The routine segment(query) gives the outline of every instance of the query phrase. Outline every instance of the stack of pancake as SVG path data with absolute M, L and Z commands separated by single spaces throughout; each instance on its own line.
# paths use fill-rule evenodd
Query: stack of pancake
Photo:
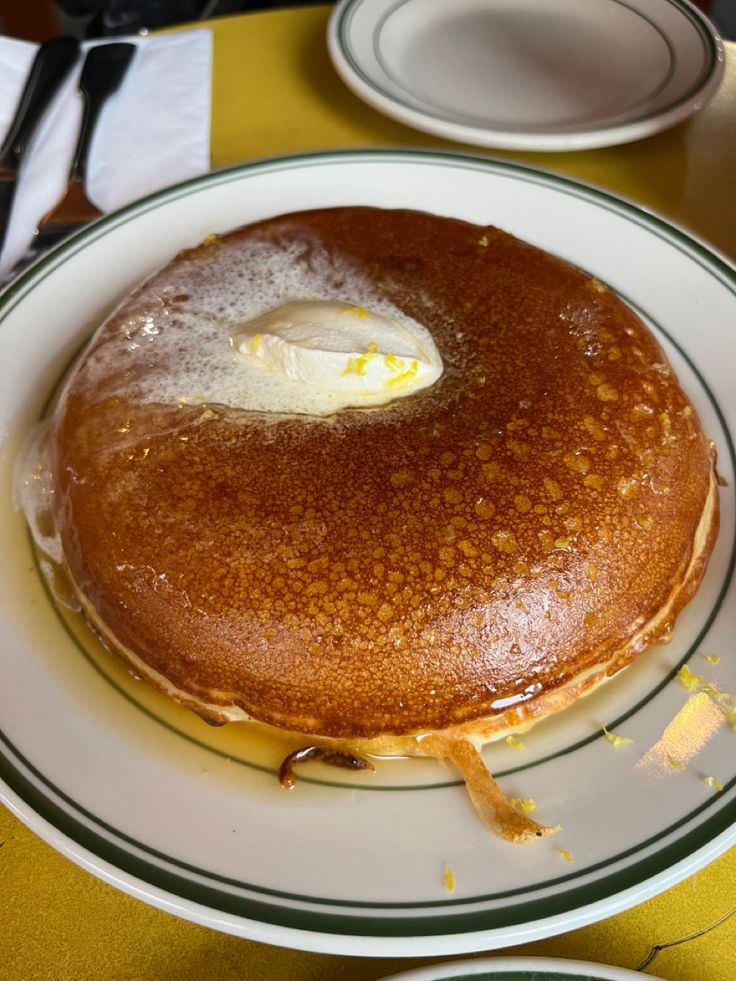
M 713 450 L 657 341 L 629 306 L 588 274 L 499 230 L 423 213 L 346 207 L 280 216 L 216 238 L 180 255 L 139 289 L 98 329 L 61 392 L 51 421 L 50 464 L 55 491 L 55 518 L 66 567 L 90 623 L 136 672 L 211 723 L 251 718 L 305 736 L 305 743 L 350 754 L 417 753 L 454 759 L 484 816 L 504 837 L 519 841 L 546 830 L 504 804 L 476 748 L 566 707 L 670 634 L 676 617 L 699 586 L 719 523 Z M 433 384 L 385 403 L 318 414 L 250 402 L 243 355 L 233 343 L 246 322 L 286 303 L 325 300 L 356 310 L 388 309 L 427 330 L 442 358 L 442 374 Z

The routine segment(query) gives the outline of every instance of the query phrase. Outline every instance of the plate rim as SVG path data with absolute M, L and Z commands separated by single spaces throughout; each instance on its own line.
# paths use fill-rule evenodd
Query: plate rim
M 569 981 L 573 978 L 581 978 L 585 981 L 632 981 L 643 976 L 639 972 L 616 965 L 551 956 L 539 956 L 512 955 L 474 958 L 470 960 L 450 961 L 418 967 L 382 978 L 378 981 L 463 981 L 478 976 L 482 979 L 487 976 L 509 975 L 508 981 L 514 981 L 514 974 L 518 975 L 517 981 Z M 655 975 L 646 974 L 651 981 L 660 981 Z M 541 972 L 545 972 L 543 976 L 535 976 Z M 505 976 L 500 981 L 507 981 Z
M 119 890 L 153 907 L 191 922 L 239 937 L 310 952 L 361 956 L 430 956 L 488 951 L 536 941 L 596 923 L 640 904 L 674 886 L 721 855 L 736 843 L 736 834 L 733 827 L 707 843 L 676 865 L 670 866 L 665 884 L 655 877 L 629 887 L 625 890 L 575 910 L 574 926 L 571 927 L 569 911 L 540 919 L 521 922 L 512 928 L 472 929 L 466 932 L 437 933 L 433 928 L 424 933 L 409 933 L 396 930 L 386 933 L 359 933 L 323 930 L 281 922 L 282 918 L 254 918 L 202 904 L 179 893 L 168 891 L 124 870 L 83 846 L 32 808 L 0 778 L 0 802 L 32 832 L 79 867 Z M 327 918 L 323 913 L 316 913 L 311 919 Z M 359 917 L 347 916 L 346 926 Z M 482 911 L 474 915 L 481 921 L 484 915 Z
M 326 34 L 328 51 L 333 67 L 345 85 L 363 102 L 382 114 L 416 130 L 453 141 L 481 147 L 533 151 L 567 151 L 600 148 L 634 141 L 667 129 L 683 121 L 706 104 L 718 90 L 725 68 L 725 52 L 721 38 L 712 22 L 689 0 L 664 0 L 689 22 L 706 48 L 706 65 L 685 96 L 657 111 L 596 128 L 594 124 L 560 127 L 556 130 L 541 131 L 532 127 L 498 128 L 455 121 L 450 112 L 431 114 L 403 101 L 357 64 L 351 54 L 345 39 L 349 32 L 348 21 L 358 6 L 372 0 L 338 0 L 329 17 Z M 636 11 L 637 0 L 630 0 L 624 5 Z M 396 0 L 397 6 L 409 0 Z
M 364 163 L 392 160 L 464 166 L 544 184 L 608 206 L 615 211 L 637 216 L 641 225 L 658 226 L 658 233 L 679 249 L 698 256 L 698 261 L 736 293 L 736 268 L 731 261 L 673 223 L 598 187 L 510 161 L 494 161 L 481 157 L 443 152 L 400 150 L 349 150 L 287 155 L 223 169 L 159 191 L 107 217 L 77 235 L 22 274 L 0 294 L 0 323 L 7 306 L 11 309 L 40 276 L 99 234 L 106 235 L 124 216 L 148 211 L 150 207 L 189 193 L 194 188 L 264 172 L 268 169 L 350 161 Z M 699 844 L 674 863 L 584 907 L 574 906 L 561 915 L 518 923 L 514 932 L 502 926 L 489 930 L 465 929 L 435 936 L 399 934 L 387 935 L 335 933 L 270 924 L 267 920 L 236 917 L 239 923 L 248 923 L 247 930 L 231 923 L 226 931 L 310 950 L 351 953 L 375 954 L 375 946 L 402 955 L 427 952 L 430 940 L 437 944 L 435 952 L 479 950 L 493 942 L 498 946 L 519 943 L 533 935 L 537 939 L 569 928 L 569 913 L 575 909 L 577 925 L 592 922 L 631 906 L 669 887 L 726 850 L 736 839 L 736 826 L 730 822 L 711 838 L 713 820 L 725 814 L 725 808 L 667 848 L 681 851 L 682 841 L 698 839 Z M 102 870 L 100 856 L 86 850 L 31 806 L 31 820 L 47 832 L 40 835 L 79 864 L 135 896 L 194 920 L 212 926 L 212 906 L 200 907 L 179 893 L 151 895 L 148 881 L 128 875 L 129 883 L 121 882 L 119 866 Z M 21 821 L 26 800 L 8 783 L 8 802 Z M 652 856 L 638 862 L 635 868 L 655 862 Z M 467 918 L 467 912 L 451 914 L 447 919 Z M 597 882 L 582 887 L 600 890 Z M 182 911 L 182 901 L 192 908 Z M 436 927 L 438 917 L 428 920 Z M 312 941 L 319 938 L 319 947 Z

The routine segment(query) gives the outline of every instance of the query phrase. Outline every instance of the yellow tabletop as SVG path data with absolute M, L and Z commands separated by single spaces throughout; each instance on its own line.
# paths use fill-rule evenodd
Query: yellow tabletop
M 240 939 L 180 920 L 114 890 L 73 865 L 0 808 L 0 980 L 7 981 L 240 981 L 370 981 L 429 961 L 356 958 L 295 952 Z M 214 168 L 270 155 L 346 147 L 435 147 L 472 150 L 412 131 L 365 106 L 342 85 L 331 66 L 324 41 L 329 7 L 309 7 L 226 18 L 207 23 L 214 33 L 212 160 Z M 715 98 L 689 121 L 669 131 L 629 145 L 601 150 L 556 154 L 497 152 L 493 153 L 597 184 L 657 211 L 699 235 L 732 258 L 736 258 L 736 45 L 727 43 L 726 76 Z M 642 961 L 652 945 L 687 937 L 722 918 L 736 905 L 736 848 L 665 894 L 600 923 L 549 939 L 497 953 L 568 957 L 632 968 Z M 736 914 L 702 936 L 661 951 L 647 971 L 670 981 L 733 981 L 736 976 Z

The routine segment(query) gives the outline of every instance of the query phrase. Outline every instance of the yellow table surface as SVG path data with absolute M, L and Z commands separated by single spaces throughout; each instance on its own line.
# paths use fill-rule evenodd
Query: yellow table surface
M 368 981 L 430 961 L 423 959 L 373 959 L 303 953 L 243 940 L 174 918 L 123 894 L 71 864 L 0 807 L 0 981 L 255 981 L 259 979 L 299 981 Z M 425 136 L 379 115 L 352 95 L 337 78 L 328 57 L 324 38 L 329 7 L 307 7 L 226 18 L 208 22 L 214 34 L 212 165 L 220 167 L 265 156 L 344 147 L 433 147 L 486 152 Z M 713 100 L 690 120 L 669 131 L 629 145 L 600 150 L 558 154 L 494 152 L 494 156 L 510 158 L 597 184 L 653 209 L 694 232 L 736 259 L 736 45 L 728 42 L 725 79 Z M 556 937 L 497 953 L 564 957 L 631 967 L 642 961 L 651 945 L 688 936 L 727 914 L 736 905 L 736 848 L 661 896 L 602 922 Z M 670 981 L 734 981 L 736 977 L 736 914 L 705 935 L 660 952 L 647 971 Z

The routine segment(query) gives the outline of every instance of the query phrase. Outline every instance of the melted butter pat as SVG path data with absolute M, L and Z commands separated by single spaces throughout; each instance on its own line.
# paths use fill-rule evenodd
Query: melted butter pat
M 429 332 L 410 318 L 398 318 L 334 300 L 304 300 L 284 304 L 245 323 L 232 338 L 233 348 L 250 364 L 257 364 L 262 372 L 262 382 L 273 388 L 283 411 L 289 411 L 294 388 L 307 387 L 313 398 L 323 392 L 326 412 L 336 408 L 380 405 L 430 386 L 442 375 L 443 367 L 440 355 Z

